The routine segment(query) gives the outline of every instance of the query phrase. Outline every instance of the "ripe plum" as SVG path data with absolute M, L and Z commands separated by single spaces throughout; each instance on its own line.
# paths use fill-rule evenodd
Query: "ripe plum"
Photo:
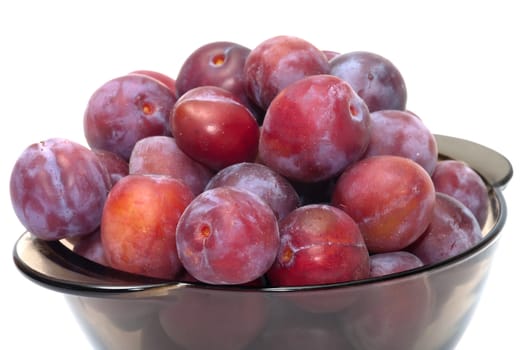
M 300 200 L 297 193 L 289 181 L 268 167 L 262 164 L 245 162 L 232 165 L 223 169 L 215 175 L 206 186 L 206 190 L 223 186 L 232 186 L 252 192 L 261 197 L 271 208 L 279 220 L 295 209 L 300 205 Z
M 222 88 L 211 86 L 202 86 L 190 90 L 178 99 L 173 108 L 170 118 L 170 122 L 172 133 L 180 149 L 193 159 L 200 162 L 209 168 L 216 171 L 233 164 L 248 161 L 254 161 L 258 152 L 259 128 L 253 115 L 244 105 L 237 101 L 232 93 Z
M 382 110 L 370 113 L 371 118 L 371 137 L 369 145 L 364 155 L 366 157 L 377 155 L 395 155 L 409 158 L 420 164 L 431 176 L 437 163 L 438 151 L 437 143 L 434 136 L 422 121 L 422 120 L 409 112 L 397 110 Z
M 377 277 L 413 269 L 424 265 L 422 261 L 415 255 L 406 251 L 395 251 L 383 253 L 373 254 L 370 257 L 370 277 Z
M 188 56 L 182 65 L 176 80 L 176 88 L 179 96 L 196 87 L 209 85 L 220 87 L 231 92 L 237 99 L 247 107 L 252 108 L 245 90 L 244 69 L 245 61 L 251 50 L 244 46 L 233 42 L 223 41 L 219 41 L 206 44 L 198 48 Z
M 425 264 L 430 264 L 442 261 L 459 254 L 475 246 L 482 238 L 482 233 L 479 225 L 474 215 L 466 206 L 456 199 L 444 193 L 437 193 L 431 223 L 425 232 L 417 241 L 407 248 L 407 250 L 419 257 Z
M 175 238 L 176 226 L 183 211 L 194 197 L 189 187 L 181 181 L 168 176 L 160 175 L 140 175 L 132 174 L 123 178 L 112 188 L 105 204 L 101 224 L 101 239 L 108 264 L 114 268 L 129 272 L 157 278 L 173 279 L 181 271 L 182 267 L 177 255 Z
M 378 253 L 401 250 L 411 244 L 421 236 L 431 221 L 435 198 L 435 192 L 432 181 L 429 175 L 419 164 L 405 157 L 386 155 L 388 156 L 373 156 L 362 160 L 347 169 L 339 178 L 334 191 L 332 200 L 333 204 L 347 212 L 359 225 L 370 253 Z
M 265 110 L 277 94 L 288 85 L 307 76 L 329 73 L 329 64 L 326 55 L 311 43 L 298 37 L 281 35 L 270 38 L 262 42 L 254 48 L 250 52 L 246 59 L 244 70 L 246 89 L 247 95 L 256 105 Z
M 370 137 L 370 116 L 366 105 L 347 83 L 336 77 L 329 75 L 314 75 L 302 79 L 286 87 L 273 101 L 267 111 L 262 127 L 259 148 L 259 157 L 262 162 L 285 177 L 302 182 L 315 182 L 331 178 L 338 174 L 346 167 L 360 158 L 366 150 Z
M 178 99 L 179 95 L 176 90 L 176 81 L 171 77 L 163 73 L 155 71 L 149 70 L 137 70 L 130 73 L 129 74 L 143 75 L 146 76 L 150 77 L 157 80 L 167 87 L 174 95 Z
M 335 51 L 329 50 L 322 50 L 322 51 L 325 55 L 328 61 L 328 62 L 335 57 L 340 55 L 340 53 Z
M 407 89 L 402 75 L 395 65 L 383 56 L 371 52 L 361 51 L 356 51 L 341 54 L 330 61 L 330 74 L 337 76 L 348 82 L 362 99 L 363 98 L 371 112 L 380 110 L 393 109 L 404 110 L 406 106 L 407 96 Z
M 62 138 L 52 138 L 45 141 L 33 144 L 27 147 L 18 158 L 12 170 L 10 180 L 10 192 L 12 205 L 18 218 L 25 228 L 37 237 L 46 240 L 56 240 L 64 238 L 88 234 L 94 231 L 99 225 L 105 201 L 111 186 L 111 180 L 109 174 L 96 155 L 89 149 L 78 143 Z
M 207 167 L 187 156 L 184 152 L 180 150 L 174 138 L 167 136 L 150 136 L 138 141 L 135 145 L 132 151 L 129 162 L 129 170 L 131 174 L 155 174 L 171 176 L 181 180 L 189 186 L 195 195 L 202 192 L 213 174 Z
M 175 95 L 162 83 L 148 76 L 137 74 L 129 74 L 111 80 L 105 83 L 94 92 L 89 100 L 84 116 L 84 134 L 90 147 L 111 151 L 128 160 L 133 147 L 137 141 L 145 137 L 155 135 L 170 135 L 169 118 L 171 109 L 176 101 Z
M 438 163 L 432 176 L 432 180 L 437 192 L 441 192 L 449 195 L 459 200 L 472 211 L 481 227 L 486 223 L 489 207 L 489 200 L 487 188 L 484 182 L 477 172 L 476 172 L 464 162 L 459 160 L 443 160 Z
M 100 264 L 103 265 L 109 265 L 106 260 L 104 249 L 102 245 L 100 234 L 100 229 L 98 228 L 97 230 L 90 234 L 79 237 L 75 242 L 73 248 L 73 252 L 77 253 L 85 258 Z
M 123 158 L 116 154 L 116 153 L 100 149 L 92 149 L 101 162 L 108 172 L 112 182 L 112 186 L 121 178 L 129 174 L 129 165 L 127 161 Z
M 330 205 L 314 204 L 300 207 L 292 212 L 280 221 L 280 248 L 275 261 L 267 273 L 268 282 L 274 286 L 297 286 L 344 282 L 365 278 L 369 276 L 369 255 L 358 226 L 353 219 L 343 211 Z
M 254 280 L 264 275 L 275 259 L 280 242 L 277 220 L 271 208 L 256 194 L 230 186 L 225 186 L 207 190 L 196 197 L 184 212 L 177 227 L 176 238 L 178 254 L 185 269 L 195 278 L 203 282 L 213 284 L 243 284 Z

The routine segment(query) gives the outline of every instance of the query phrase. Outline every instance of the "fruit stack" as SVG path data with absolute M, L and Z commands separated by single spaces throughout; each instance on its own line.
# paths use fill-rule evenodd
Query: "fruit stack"
M 252 49 L 230 42 L 214 42 L 201 46 L 187 57 L 175 79 L 159 71 L 139 70 L 119 76 L 101 85 L 88 100 L 83 120 L 87 146 L 65 138 L 53 138 L 27 146 L 11 171 L 10 190 L 14 211 L 24 226 L 37 238 L 45 240 L 67 240 L 78 254 L 106 266 L 141 275 L 168 280 L 226 285 L 285 286 L 316 285 L 366 279 L 433 264 L 465 251 L 481 240 L 489 206 L 486 185 L 475 171 L 462 161 L 439 159 L 436 140 L 419 115 L 406 109 L 407 91 L 403 76 L 391 61 L 375 53 L 360 51 L 341 53 L 319 49 L 304 39 L 284 35 L 267 39 Z

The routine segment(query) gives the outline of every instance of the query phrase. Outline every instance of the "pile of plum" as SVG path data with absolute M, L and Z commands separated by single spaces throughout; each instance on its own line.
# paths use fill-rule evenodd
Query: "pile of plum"
M 138 70 L 110 80 L 98 88 L 88 100 L 83 121 L 87 146 L 65 138 L 53 138 L 30 145 L 22 152 L 11 173 L 10 190 L 14 211 L 27 230 L 42 240 L 69 240 L 76 252 L 93 261 L 127 272 L 164 279 L 231 285 L 284 286 L 315 285 L 365 279 L 436 263 L 465 251 L 481 240 L 489 205 L 486 185 L 476 172 L 459 160 L 438 159 L 437 141 L 418 115 L 406 109 L 407 93 L 403 77 L 392 62 L 376 53 L 355 51 L 346 53 L 320 50 L 307 40 L 291 36 L 278 36 L 267 39 L 252 49 L 230 42 L 213 42 L 200 47 L 187 57 L 175 79 L 156 71 Z

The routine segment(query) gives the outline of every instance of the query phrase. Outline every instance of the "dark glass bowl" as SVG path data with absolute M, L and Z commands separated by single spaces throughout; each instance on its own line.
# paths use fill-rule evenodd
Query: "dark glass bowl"
M 384 349 L 395 350 L 452 349 L 463 333 L 479 300 L 499 238 L 506 220 L 506 205 L 502 191 L 512 175 L 512 167 L 507 159 L 491 149 L 466 140 L 436 134 L 441 158 L 464 160 L 487 182 L 490 202 L 489 214 L 484 229 L 484 239 L 475 247 L 457 256 L 439 263 L 387 276 L 352 282 L 318 286 L 283 288 L 213 286 L 196 283 L 182 283 L 158 280 L 121 272 L 99 265 L 74 254 L 65 242 L 48 242 L 37 239 L 29 233 L 24 233 L 16 243 L 13 254 L 15 264 L 24 275 L 42 286 L 63 293 L 73 312 L 96 348 L 111 349 L 188 349 L 192 350 L 209 349 L 223 350 L 252 349 Z

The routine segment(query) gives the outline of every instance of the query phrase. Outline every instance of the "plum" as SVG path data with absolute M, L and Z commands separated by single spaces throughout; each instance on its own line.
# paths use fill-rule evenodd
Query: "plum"
M 481 229 L 473 213 L 463 204 L 458 200 L 451 196 L 443 193 L 437 193 L 431 223 L 423 235 L 407 249 L 407 250 L 420 258 L 424 264 L 431 264 L 443 261 L 459 254 L 475 246 L 482 238 L 482 234 Z
M 256 163 L 243 162 L 235 164 L 223 169 L 216 174 L 211 179 L 205 189 L 210 189 L 223 186 L 232 186 L 247 190 L 256 194 L 262 198 L 271 208 L 279 221 L 290 212 L 295 209 L 300 205 L 300 198 L 291 183 L 274 171 L 265 165 Z
M 196 197 L 184 212 L 177 227 L 176 236 L 176 241 L 179 257 L 186 271 L 199 281 L 211 284 L 243 284 L 254 280 L 264 275 L 275 259 L 279 246 L 279 233 L 277 220 L 273 211 L 260 197 L 251 192 L 230 186 L 224 186 L 207 190 Z
M 434 172 L 431 177 L 436 191 L 447 194 L 457 199 L 470 209 L 475 216 L 480 226 L 483 227 L 487 219 L 490 204 L 489 201 L 487 186 L 477 172 L 464 162 L 460 160 L 443 160 L 438 163 Z
M 137 142 L 132 151 L 129 162 L 129 172 L 132 174 L 155 174 L 171 176 L 181 180 L 189 186 L 195 195 L 201 193 L 213 175 L 213 172 L 203 165 L 186 155 L 177 145 L 176 141 L 173 137 L 160 135 L 147 137 Z
M 418 164 L 414 161 L 405 157 L 385 155 L 368 157 L 350 167 L 342 174 L 338 180 L 333 194 L 332 203 L 346 212 L 358 223 L 370 253 L 378 253 L 401 250 L 417 240 L 424 232 L 432 220 L 433 211 L 435 200 L 435 190 L 429 174 Z
M 281 35 L 267 39 L 252 49 L 246 59 L 244 70 L 246 89 L 248 97 L 258 106 L 264 110 L 266 110 L 271 102 L 278 93 L 290 84 L 307 76 L 329 73 L 329 64 L 326 55 L 311 43 L 298 37 Z
M 98 228 L 108 192 L 112 185 L 108 171 L 92 151 L 79 143 L 63 138 L 52 138 L 28 146 L 17 159 L 11 173 L 10 182 L 10 191 L 12 206 L 22 225 L 36 236 L 45 240 L 53 240 L 89 234 Z
M 365 51 L 355 51 L 341 54 L 330 61 L 330 74 L 337 76 L 348 82 L 362 99 L 366 102 L 371 113 L 380 110 L 388 110 L 392 109 L 401 110 L 405 110 L 407 99 L 407 91 L 405 82 L 402 75 L 395 65 L 388 59 L 378 54 Z
M 300 182 L 315 182 L 329 179 L 336 176 L 352 163 L 360 159 L 367 148 L 370 138 L 370 117 L 368 109 L 360 97 L 356 95 L 348 83 L 336 77 L 328 75 L 312 75 L 289 85 L 277 95 L 268 108 L 262 127 L 259 148 L 259 160 L 288 179 Z
M 254 161 L 258 152 L 259 129 L 258 124 L 251 111 L 238 101 L 231 92 L 219 87 L 209 86 L 202 86 L 187 91 L 175 104 L 170 115 L 170 124 L 172 133 L 180 149 L 193 159 L 216 171 L 233 164 L 246 161 Z
M 369 274 L 369 255 L 358 226 L 352 218 L 343 211 L 333 206 L 321 204 L 314 204 L 301 207 L 293 211 L 280 221 L 280 248 L 275 261 L 267 273 L 268 282 L 274 286 L 297 286 L 344 282 L 366 278 Z
M 153 78 L 140 74 L 129 74 L 112 79 L 105 83 L 96 90 L 89 99 L 84 116 L 84 133 L 89 146 L 93 148 L 102 149 L 116 153 L 128 161 L 131 152 L 136 142 L 144 137 L 156 135 L 170 135 L 169 120 L 170 112 L 176 100 L 175 96 L 164 84 Z
M 194 195 L 189 187 L 178 179 L 163 175 L 146 175 L 132 174 L 123 178 L 111 189 L 104 207 L 101 223 L 101 239 L 107 262 L 111 267 L 129 272 L 157 278 L 174 279 L 183 269 L 177 253 L 175 234 L 177 224 L 183 211 L 193 199 Z

